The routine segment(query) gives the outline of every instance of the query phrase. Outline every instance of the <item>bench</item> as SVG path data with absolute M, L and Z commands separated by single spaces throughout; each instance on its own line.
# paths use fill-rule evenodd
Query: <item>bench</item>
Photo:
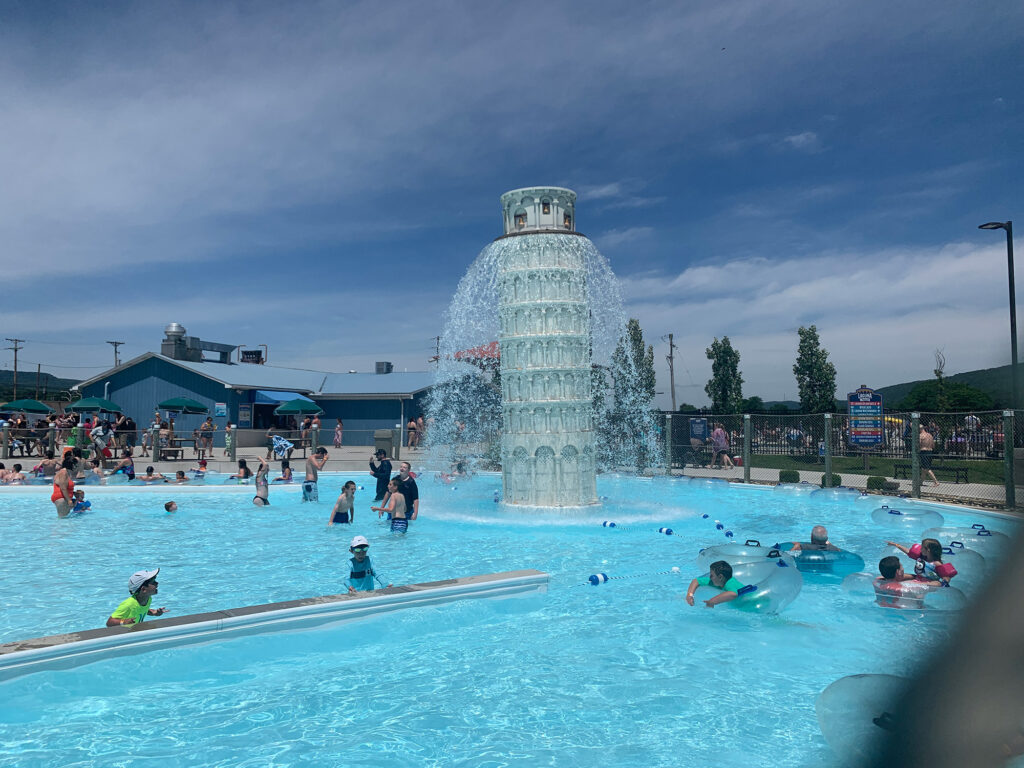
M 933 459 L 931 470 L 938 476 L 939 472 L 951 473 L 956 484 L 962 483 L 969 484 L 969 479 L 968 468 L 960 466 L 944 466 L 939 460 Z M 897 479 L 902 478 L 907 479 L 911 479 L 911 462 L 893 462 L 893 477 Z
M 162 447 L 158 449 L 160 455 L 154 456 L 155 460 L 179 460 L 183 458 L 183 448 L 179 447 Z

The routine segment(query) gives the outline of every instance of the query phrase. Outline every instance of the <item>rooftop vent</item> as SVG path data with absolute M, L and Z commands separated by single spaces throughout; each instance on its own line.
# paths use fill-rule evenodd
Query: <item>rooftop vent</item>
M 390 374 L 393 370 L 393 366 L 392 362 L 383 361 L 385 362 L 376 362 L 375 366 L 375 370 L 376 374 Z

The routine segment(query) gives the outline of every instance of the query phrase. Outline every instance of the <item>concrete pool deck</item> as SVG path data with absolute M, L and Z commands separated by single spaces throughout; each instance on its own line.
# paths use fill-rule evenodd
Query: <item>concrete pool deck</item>
M 0 645 L 0 682 L 38 671 L 71 668 L 120 655 L 140 653 L 160 648 L 175 647 L 259 633 L 305 629 L 363 618 L 406 608 L 440 604 L 470 598 L 502 598 L 547 591 L 549 575 L 533 568 L 408 585 L 394 586 L 372 592 L 330 595 L 229 609 L 185 616 L 154 619 L 129 627 L 105 627 L 16 641 Z

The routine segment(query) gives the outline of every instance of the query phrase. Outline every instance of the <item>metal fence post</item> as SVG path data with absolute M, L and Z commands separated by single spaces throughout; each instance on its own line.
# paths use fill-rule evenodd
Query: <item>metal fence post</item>
M 51 424 L 48 429 L 48 438 L 47 436 L 48 449 L 55 452 L 56 440 L 56 428 L 54 424 Z
M 238 428 L 234 426 L 226 427 L 226 436 L 230 436 L 230 447 L 228 453 L 228 457 L 231 462 L 235 462 L 237 454 Z
M 320 441 L 319 428 L 314 426 L 311 431 L 312 435 L 311 444 L 312 449 L 314 450 L 320 446 Z
M 672 441 L 673 437 L 672 426 L 672 414 L 670 413 L 665 415 L 665 461 L 666 467 L 665 471 L 667 475 L 671 475 L 673 459 L 672 450 Z
M 751 419 L 749 414 L 744 414 L 743 456 L 742 454 L 743 464 L 743 483 L 750 483 L 751 430 Z
M 1015 456 L 1015 445 L 1014 420 L 1015 414 L 1013 410 L 1003 410 L 1003 435 L 1005 478 L 1005 507 L 1011 510 L 1016 509 L 1014 460 Z
M 2 424 L 2 443 L 0 443 L 0 458 L 5 460 L 9 458 L 10 434 L 9 422 L 5 421 Z
M 824 421 L 824 438 L 823 442 L 825 473 L 825 480 L 823 487 L 832 487 L 832 447 L 831 443 L 832 433 L 832 413 L 823 413 Z
M 911 467 L 912 489 L 911 495 L 915 498 L 920 498 L 921 494 L 920 440 L 920 413 L 914 412 L 911 415 Z

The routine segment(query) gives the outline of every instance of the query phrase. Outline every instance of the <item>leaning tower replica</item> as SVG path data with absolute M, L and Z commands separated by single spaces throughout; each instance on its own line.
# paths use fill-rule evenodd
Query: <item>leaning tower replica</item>
M 503 407 L 502 457 L 504 501 L 511 504 L 545 506 L 579 506 L 596 503 L 592 416 L 590 316 L 587 298 L 585 254 L 591 247 L 586 238 L 575 231 L 575 192 L 563 188 L 539 187 L 513 190 L 501 196 L 505 233 L 498 241 L 499 334 Z

